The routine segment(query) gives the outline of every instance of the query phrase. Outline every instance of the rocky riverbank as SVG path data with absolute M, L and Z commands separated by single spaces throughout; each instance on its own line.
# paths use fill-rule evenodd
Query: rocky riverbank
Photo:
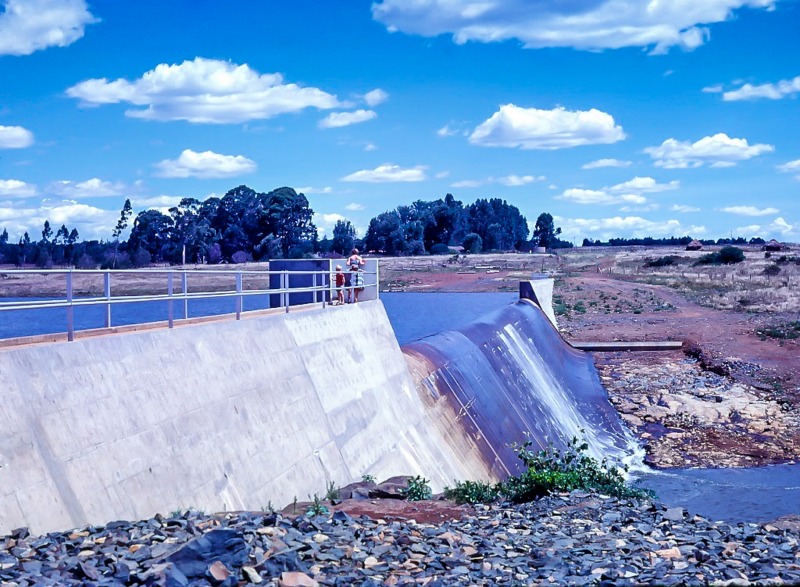
M 613 353 L 597 358 L 596 363 L 611 400 L 623 419 L 639 437 L 646 450 L 648 463 L 661 468 L 686 467 L 750 467 L 771 464 L 797 462 L 800 458 L 800 416 L 796 407 L 785 401 L 780 393 L 754 387 L 703 368 L 697 360 L 673 353 Z M 743 368 L 738 364 L 729 368 Z
M 113 522 L 105 526 L 33 537 L 24 528 L 0 539 L 0 580 L 4 586 L 59 585 L 210 585 L 229 586 L 254 584 L 291 586 L 400 585 L 464 585 L 591 584 L 624 585 L 658 584 L 705 585 L 790 584 L 800 582 L 799 523 L 783 520 L 764 525 L 717 523 L 652 501 L 621 500 L 580 492 L 544 498 L 530 504 L 479 506 L 468 509 L 461 518 L 430 525 L 402 519 L 353 517 L 343 510 L 322 516 L 285 517 L 276 513 L 231 513 L 209 516 L 192 513 L 167 518 L 159 516 L 140 522 Z

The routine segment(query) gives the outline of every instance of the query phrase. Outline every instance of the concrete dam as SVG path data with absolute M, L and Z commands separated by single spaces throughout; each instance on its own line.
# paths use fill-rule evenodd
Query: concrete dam
M 0 535 L 24 525 L 39 533 L 120 519 L 139 519 L 191 506 L 206 511 L 258 509 L 324 493 L 328 482 L 341 486 L 370 474 L 379 479 L 401 474 L 425 476 L 436 491 L 457 480 L 498 480 L 517 471 L 518 463 L 510 443 L 529 440 L 541 447 L 575 435 L 585 435 L 596 455 L 622 460 L 636 452 L 636 444 L 610 404 L 589 356 L 568 346 L 553 326 L 551 307 L 523 299 L 460 330 L 425 338 L 400 348 L 380 299 L 341 307 L 315 307 L 283 314 L 255 312 L 239 321 L 227 320 L 0 349 Z

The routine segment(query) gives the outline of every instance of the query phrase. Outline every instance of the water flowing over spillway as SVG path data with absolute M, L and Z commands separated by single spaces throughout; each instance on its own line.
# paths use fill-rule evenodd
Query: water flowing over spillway
M 478 446 L 494 475 L 500 478 L 520 472 L 520 463 L 511 445 L 530 440 L 534 450 L 544 448 L 550 443 L 562 449 L 572 437 L 584 438 L 588 444 L 590 455 L 599 460 L 606 458 L 619 464 L 631 464 L 641 460 L 642 451 L 609 402 L 590 355 L 574 349 L 564 341 L 539 307 L 525 299 L 490 314 L 462 329 L 441 333 L 401 347 L 413 371 L 418 386 L 438 400 L 446 399 L 457 413 L 462 427 Z

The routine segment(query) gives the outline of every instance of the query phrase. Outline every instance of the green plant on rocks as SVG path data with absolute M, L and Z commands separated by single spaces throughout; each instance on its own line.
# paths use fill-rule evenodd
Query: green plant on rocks
M 599 462 L 586 453 L 589 444 L 573 436 L 563 451 L 550 444 L 545 449 L 535 452 L 530 450 L 531 442 L 527 441 L 521 445 L 515 445 L 516 454 L 525 464 L 526 469 L 521 475 L 510 477 L 500 485 L 499 492 L 507 499 L 516 503 L 531 501 L 554 492 L 578 490 L 592 490 L 614 497 L 653 498 L 652 491 L 631 486 L 626 482 L 622 471 L 605 459 Z
M 329 501 L 338 500 L 340 497 L 340 492 L 334 481 L 326 482 L 326 490 L 325 499 Z
M 480 481 L 456 481 L 454 488 L 446 487 L 444 491 L 445 498 L 449 499 L 459 504 L 463 504 L 467 503 L 471 504 L 488 503 L 495 501 L 499 496 L 499 484 L 492 484 Z
M 313 500 L 311 504 L 306 511 L 306 515 L 310 517 L 321 515 L 326 515 L 329 513 L 329 509 L 322 503 L 322 501 L 317 494 L 314 494 Z
M 401 491 L 408 501 L 421 501 L 431 499 L 432 495 L 432 490 L 427 480 L 421 476 L 416 476 L 408 479 L 407 487 Z

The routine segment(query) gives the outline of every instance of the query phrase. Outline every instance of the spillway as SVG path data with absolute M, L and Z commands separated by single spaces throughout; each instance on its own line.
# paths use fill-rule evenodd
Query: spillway
M 599 460 L 607 458 L 620 464 L 628 464 L 641 458 L 641 450 L 609 401 L 590 356 L 573 348 L 563 340 L 542 310 L 531 301 L 523 300 L 488 315 L 462 329 L 440 333 L 402 347 L 419 390 L 449 403 L 458 416 L 465 433 L 476 443 L 496 478 L 519 472 L 520 464 L 512 445 L 530 440 L 533 450 L 546 448 L 549 444 L 562 449 L 572 437 L 586 439 L 591 455 Z

